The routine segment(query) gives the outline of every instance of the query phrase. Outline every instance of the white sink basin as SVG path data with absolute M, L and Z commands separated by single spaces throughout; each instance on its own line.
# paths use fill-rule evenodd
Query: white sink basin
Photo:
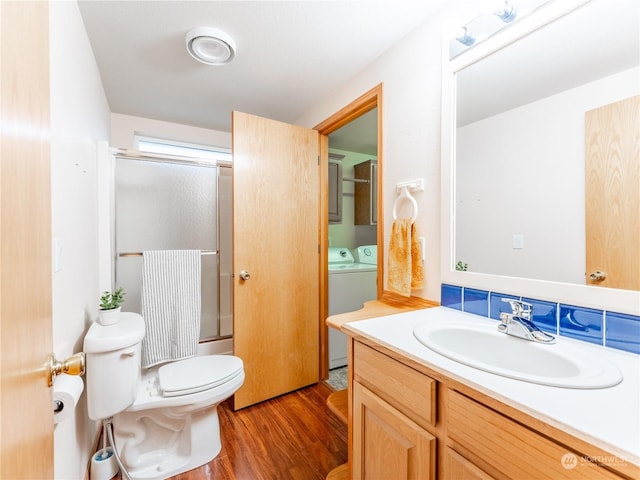
M 537 384 L 560 387 L 589 389 L 610 387 L 621 382 L 622 374 L 614 364 L 593 354 L 587 354 L 574 346 L 563 342 L 560 338 L 556 344 L 540 344 L 517 338 L 497 331 L 497 323 L 450 320 L 430 320 L 415 327 L 414 335 L 423 345 L 442 355 L 465 365 L 499 375 Z

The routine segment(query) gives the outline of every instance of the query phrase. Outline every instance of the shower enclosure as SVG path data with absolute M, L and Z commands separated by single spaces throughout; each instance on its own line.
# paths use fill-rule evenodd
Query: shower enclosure
M 150 250 L 200 250 L 202 262 L 201 285 L 201 318 L 200 341 L 228 338 L 232 333 L 232 296 L 231 265 L 232 258 L 231 209 L 231 167 L 226 165 L 159 157 L 131 157 L 116 154 L 114 179 L 115 227 L 115 285 L 125 289 L 126 295 L 123 310 L 141 313 L 142 252 Z

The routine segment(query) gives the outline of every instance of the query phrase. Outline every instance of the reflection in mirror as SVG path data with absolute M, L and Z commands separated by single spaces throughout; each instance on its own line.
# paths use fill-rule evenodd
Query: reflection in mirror
M 638 134 L 638 99 L 617 103 L 640 94 L 640 35 L 638 6 L 636 0 L 591 0 L 586 5 L 464 68 L 456 73 L 455 168 L 455 252 L 450 265 L 466 264 L 468 272 L 579 284 L 595 284 L 606 287 L 640 291 L 640 149 Z M 597 215 L 610 221 L 604 233 L 593 233 L 592 224 Z M 590 273 L 605 271 L 607 278 L 590 280 Z M 612 253 L 615 259 L 602 260 L 602 252 Z M 594 187 L 597 178 L 605 180 L 604 187 Z M 592 166 L 585 172 L 585 162 Z

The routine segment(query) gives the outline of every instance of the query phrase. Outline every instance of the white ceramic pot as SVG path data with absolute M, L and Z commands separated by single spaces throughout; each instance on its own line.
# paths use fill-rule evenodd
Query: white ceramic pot
M 101 309 L 98 314 L 98 318 L 97 320 L 99 324 L 105 326 L 112 325 L 118 323 L 121 310 L 121 307 L 115 309 L 105 310 Z

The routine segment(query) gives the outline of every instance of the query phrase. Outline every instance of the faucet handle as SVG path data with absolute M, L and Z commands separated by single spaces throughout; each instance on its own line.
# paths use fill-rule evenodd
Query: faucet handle
M 509 303 L 512 309 L 512 315 L 530 320 L 532 311 L 532 304 L 522 301 L 514 299 L 508 298 L 502 298 L 501 301 Z

